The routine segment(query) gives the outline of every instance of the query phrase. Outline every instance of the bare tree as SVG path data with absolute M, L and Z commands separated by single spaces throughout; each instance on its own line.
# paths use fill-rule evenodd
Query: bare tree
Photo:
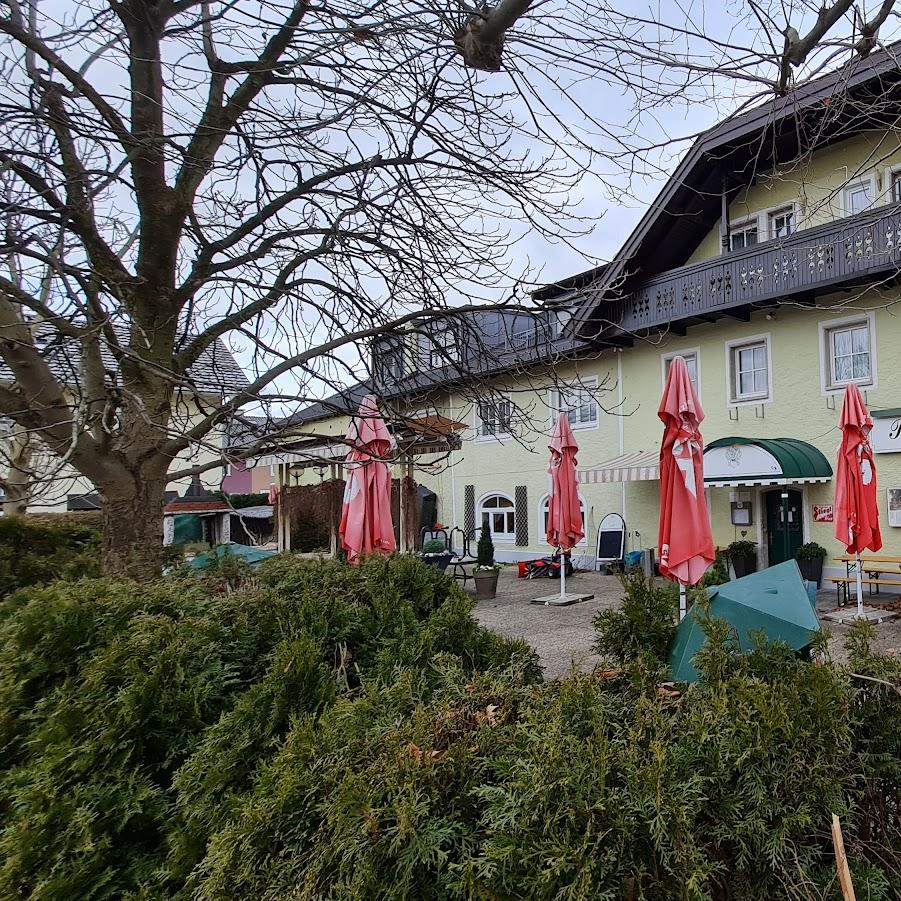
M 520 302 L 520 273 L 511 273 L 509 247 L 527 230 L 573 241 L 585 223 L 562 216 L 577 180 L 600 157 L 629 171 L 644 151 L 631 129 L 598 114 L 581 86 L 587 77 L 624 88 L 637 113 L 716 75 L 752 85 L 748 93 L 789 90 L 788 67 L 826 65 L 815 52 L 854 9 L 840 0 L 800 38 L 773 10 L 796 9 L 799 25 L 812 20 L 808 4 L 747 5 L 757 24 L 754 48 L 707 36 L 692 12 L 676 7 L 671 23 L 635 15 L 632 4 L 591 0 L 534 7 L 526 0 L 506 0 L 480 11 L 455 2 L 424 4 L 382 0 L 215 2 L 184 0 L 45 3 L 35 0 L 1 0 L 3 46 L 0 154 L 5 189 L 3 252 L 13 274 L 0 276 L 0 355 L 9 374 L 0 387 L 0 413 L 97 486 L 103 501 L 105 566 L 109 571 L 145 577 L 159 567 L 163 492 L 175 460 L 244 407 L 313 395 L 334 370 L 358 359 L 367 342 L 416 320 L 508 295 Z M 251 384 L 226 400 L 212 404 L 191 375 L 200 359 L 220 339 L 242 340 L 254 348 Z M 894 5 L 886 2 L 842 49 L 867 52 Z M 35 339 L 36 320 L 73 364 L 64 376 Z M 178 405 L 191 406 L 187 422 L 175 416 Z

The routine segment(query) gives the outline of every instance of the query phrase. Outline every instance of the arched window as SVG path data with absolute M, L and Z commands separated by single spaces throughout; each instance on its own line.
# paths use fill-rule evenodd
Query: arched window
M 542 500 L 539 510 L 539 516 L 540 530 L 539 539 L 543 541 L 547 533 L 549 513 L 549 507 L 550 495 L 545 495 Z M 581 546 L 587 544 L 586 516 L 586 508 L 584 499 L 580 496 L 579 500 L 582 523 L 583 537 L 577 546 Z
M 483 524 L 487 524 L 493 539 L 508 540 L 514 540 L 516 535 L 516 522 L 514 500 L 502 494 L 488 494 L 479 502 L 477 513 L 477 520 L 480 529 Z

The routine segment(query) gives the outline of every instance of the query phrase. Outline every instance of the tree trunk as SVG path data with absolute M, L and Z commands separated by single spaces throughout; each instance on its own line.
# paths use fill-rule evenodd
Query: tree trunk
M 139 581 L 147 581 L 160 576 L 163 558 L 163 512 L 166 475 L 162 473 L 137 474 L 132 478 L 114 478 L 107 484 L 99 486 L 102 498 L 103 532 L 103 569 L 105 574 L 129 577 Z
M 4 483 L 4 492 L 3 511 L 4 515 L 22 515 L 26 512 L 30 497 L 30 491 L 33 474 L 32 469 L 32 444 L 27 434 L 14 436 L 8 443 L 6 450 L 6 455 L 8 459 L 8 470 Z

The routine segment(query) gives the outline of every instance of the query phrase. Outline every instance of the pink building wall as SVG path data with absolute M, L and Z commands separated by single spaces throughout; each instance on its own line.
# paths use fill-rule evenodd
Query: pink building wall
M 247 467 L 244 463 L 235 463 L 230 465 L 228 473 L 223 479 L 220 487 L 222 491 L 231 494 L 239 494 L 266 493 L 274 479 L 268 466 Z

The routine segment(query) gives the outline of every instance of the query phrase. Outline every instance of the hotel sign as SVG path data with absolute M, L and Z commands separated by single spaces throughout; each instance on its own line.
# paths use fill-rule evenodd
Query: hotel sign
M 900 409 L 871 411 L 874 424 L 869 437 L 874 453 L 901 453 L 901 408 Z

